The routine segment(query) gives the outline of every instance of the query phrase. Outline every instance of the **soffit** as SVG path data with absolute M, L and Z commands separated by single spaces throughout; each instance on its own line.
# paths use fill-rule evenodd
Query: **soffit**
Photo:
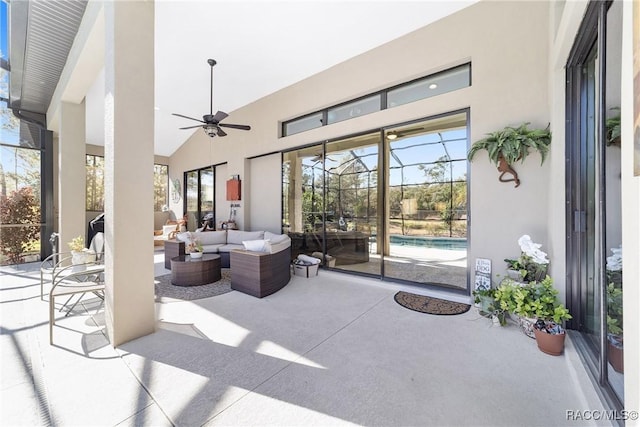
M 11 107 L 36 113 L 45 114 L 57 85 L 87 5 L 87 0 L 59 0 L 55 1 L 32 0 L 28 1 L 15 1 L 11 3 L 10 51 L 11 79 L 10 93 Z

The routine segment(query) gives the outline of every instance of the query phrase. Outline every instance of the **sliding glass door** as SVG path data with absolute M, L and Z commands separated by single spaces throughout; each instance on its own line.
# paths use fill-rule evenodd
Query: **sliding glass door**
M 468 118 L 466 111 L 302 148 L 283 153 L 283 230 L 292 237 L 294 257 L 301 253 L 325 258 L 325 267 L 402 281 L 449 287 L 467 291 L 467 177 Z
M 622 356 L 623 337 L 621 240 L 621 165 L 620 144 L 626 143 L 615 137 L 614 126 L 619 121 L 621 48 L 619 43 L 622 11 L 622 2 L 593 2 L 589 7 L 567 66 L 567 116 L 569 125 L 567 135 L 567 238 L 568 304 L 573 317 L 569 326 L 580 332 L 577 341 L 579 351 L 584 355 L 588 366 L 607 392 L 607 397 L 616 396 L 615 402 L 619 407 L 623 401 L 624 363 Z
M 211 229 L 215 229 L 215 196 L 214 192 L 215 184 L 215 175 L 214 166 L 201 169 L 185 172 L 184 178 L 185 186 L 185 210 L 187 217 L 187 230 L 192 231 L 206 226 Z
M 456 287 L 467 289 L 467 149 L 468 145 L 467 124 L 467 113 L 446 116 L 387 130 L 385 137 L 386 166 L 387 215 L 384 245 L 384 276 L 391 278 L 421 283 Z

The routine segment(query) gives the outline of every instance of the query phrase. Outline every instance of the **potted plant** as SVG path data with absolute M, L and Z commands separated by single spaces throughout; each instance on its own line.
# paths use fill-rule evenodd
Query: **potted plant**
M 562 354 L 563 352 L 566 333 L 564 329 L 559 323 L 559 322 L 541 319 L 538 319 L 534 326 L 534 332 L 538 348 L 543 352 L 547 354 L 556 356 Z
M 553 283 L 551 277 L 547 275 L 542 281 L 538 282 L 520 283 L 510 279 L 503 280 L 497 289 L 495 294 L 495 298 L 501 309 L 518 316 L 520 325 L 524 333 L 531 338 L 535 338 L 534 325 L 538 319 L 548 321 L 552 320 L 558 323 L 571 318 L 569 312 L 560 302 L 557 297 L 558 291 L 553 287 Z
M 480 288 L 473 291 L 474 301 L 478 310 L 481 315 L 489 317 L 496 322 L 503 326 L 506 325 L 506 314 L 504 310 L 500 308 L 499 304 L 496 302 L 495 298 L 496 288 L 490 288 L 488 289 Z
M 81 235 L 74 238 L 68 243 L 71 253 L 71 259 L 72 265 L 78 265 L 87 263 L 92 262 L 96 260 L 96 255 L 94 251 L 85 248 L 84 238 Z
M 618 287 L 612 281 L 607 288 L 607 322 L 608 360 L 616 372 L 624 373 L 623 344 L 623 333 L 622 288 Z
M 528 129 L 528 122 L 516 127 L 507 126 L 503 129 L 489 133 L 486 137 L 473 143 L 468 153 L 468 160 L 472 161 L 476 153 L 481 150 L 487 150 L 490 161 L 496 165 L 501 173 L 498 179 L 502 182 L 509 182 L 514 181 L 517 187 L 520 183 L 517 173 L 512 167 L 516 161 L 524 162 L 531 150 L 538 151 L 541 156 L 541 165 L 544 161 L 548 153 L 551 140 L 551 133 L 548 126 L 546 129 Z M 504 178 L 505 174 L 511 174 L 514 178 Z
M 507 259 L 503 260 L 507 263 L 507 274 L 511 279 L 527 283 L 531 281 L 541 281 L 547 276 L 549 261 L 546 253 L 540 250 L 541 244 L 534 243 L 531 239 L 529 235 L 523 235 L 518 239 L 518 243 L 521 249 L 521 254 L 519 258 L 515 259 Z
M 189 254 L 192 259 L 202 258 L 203 252 L 203 247 L 199 239 L 198 239 L 189 231 L 188 237 L 189 243 L 186 245 L 185 250 Z
M 608 360 L 614 370 L 620 373 L 624 373 L 624 368 L 623 349 L 624 345 L 623 332 L 623 301 L 622 278 L 622 247 L 610 249 L 613 255 L 607 257 L 606 272 L 608 281 L 607 292 L 607 350 Z

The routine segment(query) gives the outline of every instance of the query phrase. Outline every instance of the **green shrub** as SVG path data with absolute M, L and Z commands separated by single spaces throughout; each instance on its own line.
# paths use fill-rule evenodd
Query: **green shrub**
M 15 191 L 8 196 L 0 196 L 0 223 L 5 226 L 0 228 L 0 252 L 9 258 L 10 263 L 15 264 L 20 263 L 23 257 L 23 253 L 33 246 L 33 241 L 39 239 L 40 235 L 40 226 L 27 226 L 27 224 L 39 224 L 41 221 L 39 203 L 30 187 L 25 187 Z M 7 225 L 21 225 L 22 223 L 26 226 L 11 226 L 7 227 Z

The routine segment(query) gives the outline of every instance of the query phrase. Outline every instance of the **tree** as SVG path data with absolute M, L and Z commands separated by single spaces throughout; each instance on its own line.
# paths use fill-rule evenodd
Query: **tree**
M 15 191 L 8 196 L 0 196 L 0 222 L 3 226 L 0 229 L 0 250 L 4 255 L 8 256 L 10 262 L 16 264 L 21 261 L 23 253 L 28 250 L 31 243 L 39 238 L 40 232 L 40 205 L 38 200 L 30 187 L 25 187 Z

